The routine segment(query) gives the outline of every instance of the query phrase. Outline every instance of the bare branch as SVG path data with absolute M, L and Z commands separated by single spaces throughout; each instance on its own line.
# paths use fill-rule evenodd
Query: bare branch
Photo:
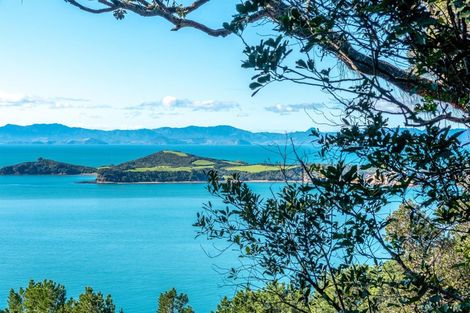
M 109 6 L 104 8 L 98 9 L 94 9 L 81 4 L 78 2 L 74 0 L 67 0 L 65 1 L 75 6 L 84 11 L 91 13 L 97 14 L 106 13 L 114 11 L 114 10 L 118 8 L 111 3 L 104 4 Z
M 197 0 L 192 4 L 186 7 L 185 9 L 186 13 L 189 13 L 196 10 L 203 5 L 209 2 L 211 0 Z

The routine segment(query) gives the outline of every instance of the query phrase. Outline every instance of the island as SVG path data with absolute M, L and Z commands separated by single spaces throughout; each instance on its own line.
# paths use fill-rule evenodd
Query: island
M 208 177 L 207 173 L 211 170 L 216 170 L 220 176 L 225 177 L 231 176 L 236 172 L 239 176 L 239 180 L 250 181 L 274 181 L 297 180 L 301 180 L 301 168 L 297 165 L 284 166 L 272 164 L 250 164 L 240 161 L 229 161 L 202 157 L 178 151 L 170 151 L 166 150 L 155 153 L 139 159 L 123 163 L 116 166 L 98 168 L 96 182 L 99 183 L 140 183 L 163 182 L 206 182 Z
M 134 160 L 117 165 L 102 166 L 97 168 L 70 164 L 41 158 L 34 162 L 26 162 L 1 168 L 0 175 L 75 175 L 96 173 L 96 178 L 95 182 L 99 184 L 116 183 L 154 183 L 187 182 L 206 182 L 209 170 L 215 170 L 223 179 L 238 173 L 238 179 L 245 181 L 301 181 L 304 173 L 299 165 L 286 165 L 262 163 L 258 164 L 251 164 L 241 161 L 230 161 L 198 156 L 178 151 L 165 150 Z
M 83 166 L 70 164 L 42 158 L 40 158 L 36 161 L 32 162 L 25 162 L 10 166 L 0 168 L 0 175 L 70 175 L 91 174 L 96 173 L 96 168 L 92 167 Z

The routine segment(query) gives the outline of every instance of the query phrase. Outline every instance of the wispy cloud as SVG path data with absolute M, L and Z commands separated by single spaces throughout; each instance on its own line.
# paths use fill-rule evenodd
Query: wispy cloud
M 74 103 L 68 102 L 57 102 L 50 104 L 48 108 L 53 109 L 107 109 L 112 107 L 108 105 L 94 104 Z
M 125 109 L 132 110 L 166 110 L 168 111 L 178 109 L 188 109 L 194 111 L 202 111 L 213 112 L 228 111 L 233 110 L 240 109 L 240 105 L 238 103 L 229 101 L 207 100 L 198 100 L 182 99 L 172 96 L 167 96 L 158 101 L 149 102 L 145 102 L 135 106 L 128 107 Z
M 382 111 L 386 113 L 395 114 L 393 113 L 398 113 L 402 112 L 402 109 L 397 105 L 391 102 L 383 100 L 379 100 L 375 102 L 375 109 Z M 408 106 L 411 110 L 414 110 L 416 105 L 414 104 L 416 103 L 412 101 L 412 97 L 407 99 L 403 99 L 402 102 L 403 103 Z
M 98 108 L 105 108 L 110 107 L 105 105 L 98 105 L 90 104 L 88 99 L 81 98 L 65 97 L 58 96 L 50 97 L 10 93 L 0 91 L 0 107 L 14 107 L 23 108 L 21 107 L 29 108 L 43 106 L 52 109 L 64 109 L 85 108 L 89 109 Z
M 44 103 L 44 99 L 37 97 L 25 95 L 9 93 L 4 92 L 0 91 L 0 106 L 12 106 L 10 107 L 28 106 L 33 105 L 39 103 Z
M 265 107 L 265 110 L 283 115 L 285 115 L 301 111 L 310 110 L 314 110 L 319 109 L 325 107 L 324 104 L 320 103 L 307 103 L 309 104 L 303 103 L 305 104 L 279 104 Z

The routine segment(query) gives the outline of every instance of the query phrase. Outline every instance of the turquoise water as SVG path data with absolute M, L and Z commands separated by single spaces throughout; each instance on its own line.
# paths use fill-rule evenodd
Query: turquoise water
M 168 145 L 164 146 L 160 145 L 0 145 L 0 166 L 11 165 L 19 162 L 34 161 L 41 157 L 80 165 L 97 166 L 116 164 L 142 157 L 155 152 L 163 150 L 173 150 L 182 151 L 200 156 L 231 160 L 235 161 L 240 160 L 251 163 L 268 162 L 280 162 L 286 160 L 291 163 L 296 161 L 296 156 L 292 147 L 278 146 L 216 146 L 194 145 Z M 297 147 L 296 150 L 301 157 L 307 152 L 311 161 L 319 160 L 318 155 L 318 149 L 312 146 Z
M 30 279 L 52 279 L 65 285 L 69 296 L 77 296 L 87 285 L 113 296 L 116 304 L 127 312 L 155 312 L 158 294 L 172 287 L 189 295 L 191 304 L 200 313 L 212 311 L 223 295 L 231 295 L 234 291 L 217 268 L 227 268 L 238 263 L 235 254 L 230 252 L 212 259 L 205 251 L 215 253 L 210 243 L 202 239 L 195 239 L 196 229 L 191 226 L 203 203 L 211 199 L 203 184 L 111 185 L 79 184 L 84 180 L 89 180 L 93 177 L 79 176 L 60 177 L 56 176 L 0 176 L 0 306 L 5 307 L 9 289 L 25 286 Z M 98 165 L 122 162 L 154 152 L 162 147 L 156 146 L 0 146 L 0 166 L 45 157 L 67 162 L 88 165 Z M 210 157 L 257 162 L 268 160 L 278 160 L 274 149 L 262 147 L 236 147 L 180 146 L 171 148 Z M 253 188 L 262 193 L 278 189 L 281 184 L 253 184 Z

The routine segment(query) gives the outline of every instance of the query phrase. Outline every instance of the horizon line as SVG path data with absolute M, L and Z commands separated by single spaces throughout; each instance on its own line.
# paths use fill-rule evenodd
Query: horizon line
M 245 129 L 230 125 L 224 124 L 205 126 L 191 124 L 186 126 L 176 127 L 178 126 L 164 126 L 152 128 L 143 127 L 141 128 L 114 128 L 110 129 L 90 128 L 85 127 L 81 126 L 73 126 L 61 123 L 36 123 L 24 125 L 11 123 L 7 123 L 0 126 L 2 128 L 8 126 L 24 127 L 28 127 L 41 125 L 45 125 L 49 126 L 56 125 L 63 126 L 69 128 L 77 128 L 89 130 L 102 131 L 108 132 L 115 131 L 126 131 L 149 130 L 155 130 L 165 128 L 180 129 L 191 128 L 189 127 L 205 128 L 228 127 L 243 131 L 254 133 L 261 133 L 284 134 L 289 134 L 299 132 L 307 132 L 314 128 L 314 127 L 304 130 L 283 131 L 269 130 L 251 130 Z

